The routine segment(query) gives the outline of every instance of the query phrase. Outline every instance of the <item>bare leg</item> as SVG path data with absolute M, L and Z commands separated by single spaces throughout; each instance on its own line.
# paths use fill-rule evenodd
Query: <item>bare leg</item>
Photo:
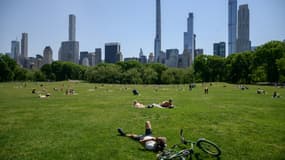
M 150 121 L 146 121 L 145 125 L 145 129 L 151 129 L 151 125 Z

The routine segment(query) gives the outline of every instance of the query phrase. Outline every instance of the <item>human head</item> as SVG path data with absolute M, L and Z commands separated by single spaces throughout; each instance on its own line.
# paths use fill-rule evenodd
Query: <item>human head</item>
M 133 104 L 135 105 L 137 102 L 137 100 L 134 100 Z
M 166 137 L 157 137 L 156 140 L 156 151 L 163 151 L 166 146 L 167 146 L 166 141 Z

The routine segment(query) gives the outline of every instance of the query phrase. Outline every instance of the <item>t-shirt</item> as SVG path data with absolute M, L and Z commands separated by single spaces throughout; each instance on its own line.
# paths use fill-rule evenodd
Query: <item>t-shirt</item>
M 148 150 L 154 150 L 155 148 L 155 144 L 157 143 L 153 140 L 148 140 L 150 141 L 146 141 L 145 144 L 145 148 Z M 151 136 L 145 136 L 144 139 L 150 139 L 154 137 Z

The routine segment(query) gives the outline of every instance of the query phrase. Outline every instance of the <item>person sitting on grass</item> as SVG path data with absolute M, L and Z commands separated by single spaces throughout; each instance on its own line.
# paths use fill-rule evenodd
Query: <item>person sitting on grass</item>
M 134 89 L 133 89 L 132 93 L 133 91 L 133 95 L 137 95 L 138 97 L 139 93 L 138 90 Z
M 163 149 L 167 146 L 166 141 L 166 137 L 156 137 L 152 136 L 152 130 L 150 121 L 146 121 L 145 126 L 145 134 L 143 135 L 139 135 L 130 133 L 126 133 L 120 128 L 118 128 L 118 131 L 121 136 L 129 137 L 130 138 L 139 142 L 143 145 L 146 150 L 157 152 L 159 151 L 163 151 Z
M 156 103 L 149 105 L 148 104 L 148 108 L 154 108 L 152 107 L 163 108 L 170 108 L 170 109 L 175 107 L 172 102 L 173 102 L 172 99 L 167 100 L 169 101 L 164 101 L 159 104 L 154 104 Z
M 276 98 L 280 98 L 279 92 L 278 94 L 275 90 L 273 93 L 273 96 L 271 97 Z

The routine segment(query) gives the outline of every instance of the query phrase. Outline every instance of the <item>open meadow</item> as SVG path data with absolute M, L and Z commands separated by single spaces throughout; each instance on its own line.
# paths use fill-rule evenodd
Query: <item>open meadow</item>
M 215 142 L 222 150 L 221 160 L 256 160 L 260 159 L 273 160 L 285 160 L 285 88 L 278 88 L 271 86 L 263 86 L 247 85 L 248 90 L 242 90 L 236 85 L 221 83 L 206 84 L 209 89 L 209 94 L 205 96 L 202 84 L 197 84 L 192 91 L 188 91 L 188 85 L 129 85 L 93 84 L 75 81 L 71 82 L 27 82 L 26 85 L 22 82 L 0 83 L 0 160 L 56 160 L 87 160 L 91 159 L 122 160 L 147 160 L 156 159 L 156 153 L 145 151 L 139 143 L 127 138 L 118 136 L 117 128 L 122 128 L 126 131 L 140 134 L 144 132 L 144 121 L 151 120 L 154 136 L 167 136 L 169 146 L 179 143 L 179 130 L 183 127 L 186 138 L 194 140 L 203 137 Z M 137 100 L 145 104 L 157 103 L 172 98 L 176 107 L 172 109 L 161 109 L 157 108 L 147 109 L 136 109 L 132 107 L 133 100 Z M 41 91 L 40 83 L 52 94 L 49 98 L 40 99 L 37 94 L 32 94 L 32 88 Z M 195 148 L 200 160 L 216 159 Z M 74 88 L 76 95 L 64 95 L 67 87 Z M 273 91 L 279 92 L 282 98 L 272 98 Z M 266 91 L 265 95 L 255 93 L 259 87 Z M 132 94 L 134 87 L 141 93 L 138 97 Z M 57 91 L 52 90 L 57 87 Z

